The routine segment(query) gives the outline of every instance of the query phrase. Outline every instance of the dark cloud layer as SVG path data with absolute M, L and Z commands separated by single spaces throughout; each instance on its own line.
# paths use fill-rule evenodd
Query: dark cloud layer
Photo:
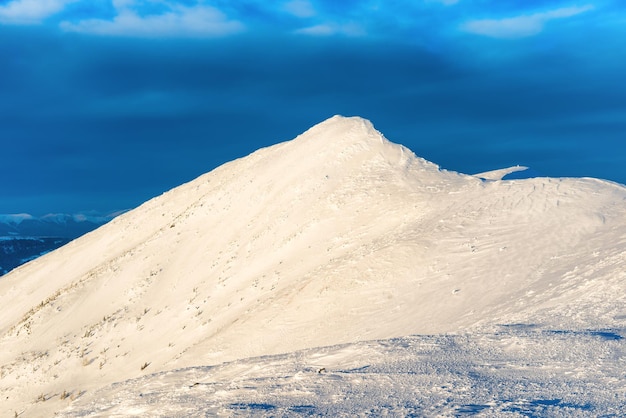
M 61 32 L 44 26 L 0 26 L 0 92 L 0 133 L 2 156 L 0 167 L 0 213 L 30 212 L 34 214 L 88 210 L 110 211 L 135 206 L 153 196 L 255 149 L 293 138 L 312 125 L 334 114 L 359 115 L 370 119 L 389 139 L 405 144 L 417 154 L 451 170 L 473 173 L 522 163 L 547 176 L 593 176 L 626 183 L 626 88 L 622 80 L 626 63 L 617 53 L 626 49 L 617 29 L 579 35 L 558 29 L 550 36 L 505 40 L 454 34 L 391 41 L 383 37 L 314 37 L 244 33 L 224 38 L 169 39 L 113 38 Z

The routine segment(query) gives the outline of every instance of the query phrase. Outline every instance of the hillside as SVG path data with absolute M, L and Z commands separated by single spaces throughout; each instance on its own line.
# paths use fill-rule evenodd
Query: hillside
M 292 140 L 264 149 L 230 163 L 155 198 L 65 246 L 11 272 L 0 280 L 0 394 L 7 409 L 28 416 L 47 416 L 76 402 L 87 402 L 100 387 L 155 373 L 241 361 L 257 356 L 279 355 L 315 348 L 423 334 L 472 333 L 509 324 L 531 324 L 558 330 L 609 330 L 620 338 L 626 324 L 624 281 L 626 272 L 626 187 L 595 179 L 539 178 L 520 180 L 501 180 L 446 171 L 381 136 L 367 120 L 335 116 Z

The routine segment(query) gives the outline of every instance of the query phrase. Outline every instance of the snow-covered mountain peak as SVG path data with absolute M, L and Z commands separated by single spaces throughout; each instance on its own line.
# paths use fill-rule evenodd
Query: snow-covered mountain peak
M 401 145 L 393 143 L 386 139 L 383 134 L 376 130 L 370 121 L 359 117 L 347 117 L 336 115 L 314 126 L 292 141 L 294 147 L 299 146 L 302 152 L 316 154 L 331 160 L 337 159 L 341 161 L 347 161 L 361 153 L 367 153 L 371 156 L 376 156 L 389 159 L 388 163 L 402 165 L 406 164 L 408 160 L 415 158 L 414 154 L 409 150 Z
M 21 224 L 23 221 L 28 220 L 35 219 L 30 214 L 22 213 L 18 214 L 0 214 L 0 223 L 3 223 L 17 225 Z
M 360 190 L 372 194 L 378 189 L 393 187 L 416 189 L 422 187 L 435 187 L 439 183 L 477 183 L 477 179 L 442 170 L 436 165 L 418 157 L 404 146 L 390 142 L 369 121 L 359 117 L 334 116 L 314 126 L 293 140 L 262 149 L 245 158 L 224 165 L 207 176 L 217 176 L 220 180 L 231 179 L 238 184 L 237 188 L 246 188 L 246 182 L 253 184 L 255 189 L 266 186 L 273 190 L 282 190 L 280 197 L 288 200 L 307 194 L 312 199 L 328 197 L 334 189 L 343 188 L 348 193 L 351 188 L 357 194 Z
M 340 143 L 345 146 L 347 143 L 366 142 L 370 141 L 379 142 L 387 141 L 382 134 L 374 128 L 373 124 L 369 120 L 356 116 L 348 117 L 336 115 L 315 125 L 296 138 L 296 141 L 310 140 L 312 138 L 319 142 L 325 142 L 325 146 L 332 146 L 333 143 Z
M 382 137 L 382 134 L 375 129 L 373 125 L 369 120 L 356 116 L 349 116 L 335 115 L 313 126 L 297 137 L 296 140 L 309 136 L 323 136 L 325 139 L 330 140 L 333 134 L 341 137 L 346 137 L 340 133 L 354 132 L 355 134 L 360 131 L 362 137 Z
M 614 317 L 626 317 L 622 272 L 626 270 L 623 245 L 626 240 L 626 188 L 591 179 L 533 179 L 516 181 L 486 180 L 443 170 L 386 139 L 363 119 L 336 116 L 310 129 L 295 139 L 266 148 L 216 169 L 147 202 L 78 240 L 19 268 L 0 279 L 0 306 L 8 307 L 0 316 L 1 397 L 13 408 L 31 415 L 48 415 L 70 402 L 64 399 L 36 402 L 38 395 L 91 392 L 99 386 L 156 372 L 337 344 L 426 333 L 453 332 L 504 323 L 606 324 Z

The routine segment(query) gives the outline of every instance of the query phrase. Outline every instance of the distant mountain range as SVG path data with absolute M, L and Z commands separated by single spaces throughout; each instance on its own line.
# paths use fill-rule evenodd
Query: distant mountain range
M 120 213 L 116 212 L 108 215 L 90 214 L 50 214 L 40 217 L 36 217 L 29 214 L 0 214 L 0 276 L 23 264 L 64 245 L 74 239 L 103 225 Z

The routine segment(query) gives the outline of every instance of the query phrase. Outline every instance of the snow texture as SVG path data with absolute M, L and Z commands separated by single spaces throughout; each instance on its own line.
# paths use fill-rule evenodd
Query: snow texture
M 487 180 L 502 180 L 506 176 L 510 174 L 518 172 L 527 170 L 528 167 L 518 165 L 518 166 L 509 167 L 509 168 L 495 170 L 474 175 L 477 177 Z
M 485 179 L 446 171 L 382 137 L 367 120 L 335 116 L 293 139 L 234 161 L 151 200 L 94 231 L 9 273 L 0 280 L 0 396 L 10 416 L 194 416 L 357 415 L 446 416 L 481 414 L 489 416 L 624 416 L 625 406 L 626 266 L 626 187 L 591 178 Z

